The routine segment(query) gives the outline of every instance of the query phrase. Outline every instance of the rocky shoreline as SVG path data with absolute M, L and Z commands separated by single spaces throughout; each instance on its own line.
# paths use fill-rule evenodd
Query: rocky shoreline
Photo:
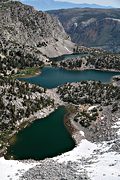
M 82 68 L 72 68 L 72 69 L 68 67 L 64 67 L 59 65 L 56 67 L 62 68 L 66 70 L 77 71 L 81 71 L 92 70 L 104 72 L 120 72 L 120 70 L 112 69 L 102 69 L 90 68 L 86 67 Z

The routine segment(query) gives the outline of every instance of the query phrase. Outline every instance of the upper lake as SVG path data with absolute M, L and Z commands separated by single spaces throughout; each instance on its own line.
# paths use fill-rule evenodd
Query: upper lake
M 58 86 L 66 83 L 69 82 L 69 83 L 74 82 L 78 82 L 86 80 L 95 80 L 100 81 L 104 83 L 106 82 L 110 82 L 112 77 L 116 75 L 120 75 L 120 72 L 110 72 L 106 71 L 88 70 L 80 71 L 70 70 L 66 70 L 62 68 L 54 67 L 45 67 L 41 70 L 41 74 L 40 75 L 28 78 L 19 78 L 22 80 L 26 81 L 30 83 L 39 85 L 45 88 L 50 88 L 48 89 L 54 88 Z
M 74 53 L 76 54 L 67 54 L 60 56 L 52 58 L 49 58 L 53 61 L 59 61 L 68 60 L 74 58 L 81 57 L 85 57 L 85 56 L 89 54 L 87 53 L 80 53 L 82 54 L 78 53 Z

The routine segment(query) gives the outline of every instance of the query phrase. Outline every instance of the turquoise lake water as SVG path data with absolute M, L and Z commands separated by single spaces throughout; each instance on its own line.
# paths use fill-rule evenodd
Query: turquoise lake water
M 64 84 L 68 82 L 77 82 L 85 80 L 95 80 L 99 81 L 99 80 L 105 83 L 106 82 L 110 82 L 111 78 L 116 75 L 120 75 L 120 73 L 118 72 L 109 72 L 92 70 L 78 71 L 64 70 L 66 69 L 51 67 L 44 67 L 41 74 L 37 76 L 28 78 L 21 78 L 21 80 L 23 80 L 33 84 L 39 85 L 45 88 L 54 88 L 60 85 Z
M 67 60 L 72 58 L 83 57 L 87 55 L 88 55 L 88 53 L 84 54 L 83 53 L 79 54 L 81 53 L 77 53 L 75 54 L 66 54 L 58 57 L 52 58 L 50 59 L 53 61 L 60 61 Z
M 39 120 L 34 121 L 33 123 L 24 129 L 19 132 L 19 133 L 15 135 L 15 143 L 14 143 L 8 148 L 8 152 L 7 154 L 14 157 L 14 159 L 21 159 L 19 160 L 26 159 L 33 159 L 37 160 L 42 159 L 49 157 L 53 157 L 60 154 L 70 150 L 74 148 L 75 144 L 70 134 L 67 130 L 64 124 L 64 116 L 66 112 L 65 108 L 63 107 L 59 107 L 58 109 L 47 117 Z

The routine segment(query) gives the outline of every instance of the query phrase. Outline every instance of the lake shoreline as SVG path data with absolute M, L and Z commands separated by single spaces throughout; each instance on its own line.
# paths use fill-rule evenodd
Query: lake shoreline
M 45 117 L 47 117 L 51 115 L 49 114 L 56 112 L 56 110 L 58 110 L 60 108 L 64 108 L 65 112 L 65 113 L 62 119 L 61 120 L 64 125 L 64 127 L 72 140 L 74 143 L 74 147 L 71 149 L 71 148 L 70 146 L 70 150 L 66 149 L 66 151 L 61 153 L 62 154 L 67 152 L 73 149 L 76 147 L 76 142 L 73 136 L 73 131 L 70 131 L 70 127 L 68 126 L 68 122 L 66 125 L 65 120 L 67 117 L 67 122 L 69 121 L 70 124 L 71 122 L 70 120 L 71 114 L 71 112 L 68 117 L 68 106 L 66 109 L 66 106 L 61 105 L 57 107 L 46 116 Z M 43 160 L 45 160 L 48 158 L 46 157 L 43 159 L 39 158 L 41 159 L 37 158 L 39 159 L 34 158 L 36 159 L 32 158 L 27 158 L 29 159 L 25 158 L 25 160 L 23 157 L 23 161 L 21 158 L 21 161 L 18 157 L 18 159 L 14 159 L 14 156 L 13 156 L 8 153 L 10 151 L 7 151 L 6 155 L 3 157 L 7 160 L 17 160 L 21 162 L 24 161 L 34 161 L 38 162 L 39 160 L 39 162 Z M 13 142 L 13 144 L 16 143 L 16 136 L 13 135 L 13 139 L 11 139 L 11 141 L 9 145 L 12 145 Z M 30 125 L 30 123 L 28 124 L 27 122 L 26 126 L 22 127 L 24 128 L 18 129 L 21 130 L 25 128 Z M 44 117 L 43 117 L 40 119 L 39 117 L 38 121 L 39 120 L 44 120 Z M 56 156 L 50 156 L 49 158 L 55 157 L 59 155 L 55 155 Z M 72 123 L 71 126 L 72 130 L 73 129 L 75 128 L 72 126 Z M 37 119 L 35 119 L 36 121 L 38 120 Z M 32 122 L 35 120 L 31 121 L 33 120 L 30 121 Z M 59 152 L 57 153 L 59 154 Z
M 69 105 L 65 104 L 67 103 L 63 104 L 60 102 L 58 103 L 59 100 L 58 100 L 55 105 L 54 107 L 48 107 L 41 110 L 40 110 L 33 115 L 32 114 L 29 118 L 25 118 L 21 119 L 20 123 L 18 124 L 16 124 L 16 128 L 9 136 L 9 137 L 8 141 L 4 147 L 0 152 L 0 157 L 4 157 L 7 160 L 12 160 L 13 158 L 12 156 L 10 157 L 5 156 L 7 155 L 7 150 L 10 145 L 15 142 L 16 139 L 14 138 L 17 133 L 23 129 L 24 129 L 30 125 L 30 124 L 38 119 L 40 120 L 48 116 L 52 113 L 56 111 L 58 108 L 63 106 L 66 110 L 67 112 L 65 114 L 63 120 L 63 122 L 67 131 L 69 132 L 71 137 L 73 140 L 75 144 L 76 147 L 76 139 L 75 141 L 74 135 L 77 130 L 73 124 L 71 122 L 71 115 L 74 116 L 74 115 L 73 111 L 72 113 L 68 110 L 67 110 L 67 106 Z M 37 161 L 41 161 L 43 160 L 39 160 Z
M 71 112 L 70 109 L 69 109 L 67 104 L 62 105 L 58 104 L 60 105 L 56 105 L 53 109 L 53 107 L 44 108 L 44 113 L 41 117 L 41 110 L 37 112 L 37 118 L 36 116 L 32 116 L 28 118 L 25 118 L 21 120 L 22 122 L 20 124 L 16 126 L 16 130 L 13 131 L 12 134 L 9 135 L 9 139 L 6 145 L 7 146 L 3 148 L 0 152 L 0 157 L 4 157 L 7 160 L 13 160 L 13 159 L 12 155 L 10 158 L 6 158 L 7 153 L 7 149 L 13 142 L 14 144 L 14 137 L 16 133 L 30 125 L 30 124 L 38 119 L 39 119 L 39 120 L 44 118 L 48 116 L 60 107 L 64 106 L 64 107 L 66 110 L 66 112 L 63 119 L 63 122 L 65 126 L 67 131 L 69 132 L 71 137 L 73 140 L 75 144 L 75 148 L 77 145 L 77 139 L 75 138 L 75 134 L 76 135 L 78 131 L 74 125 L 72 124 L 71 119 L 71 118 L 75 116 L 75 112 Z M 39 160 L 29 159 L 27 161 L 41 161 L 43 160 Z M 27 160 L 18 160 L 21 162 L 25 161 Z M 44 160 L 47 159 L 46 157 Z M 48 110 L 45 110 L 46 109 Z
M 120 70 L 112 69 L 101 69 L 91 68 L 85 67 L 87 68 L 83 67 L 85 68 L 72 68 L 72 69 L 67 67 L 59 66 L 54 66 L 56 67 L 64 69 L 68 71 L 79 71 L 83 72 L 81 71 L 92 70 L 104 72 L 118 72 L 119 74 Z M 52 66 L 51 65 L 51 67 L 52 67 Z
M 71 135 L 76 145 L 77 145 L 77 138 L 76 140 L 74 135 L 79 131 L 77 129 L 72 122 L 72 118 L 73 120 L 77 112 L 77 107 L 76 107 L 71 104 L 72 105 L 67 104 L 65 107 L 67 111 L 67 112 L 64 117 L 64 124 L 68 131 Z

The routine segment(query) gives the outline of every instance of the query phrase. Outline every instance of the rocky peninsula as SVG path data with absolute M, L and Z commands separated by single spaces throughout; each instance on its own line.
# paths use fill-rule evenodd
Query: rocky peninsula
M 62 86 L 58 87 L 58 89 L 57 93 L 59 93 L 62 100 L 73 105 L 77 107 L 77 112 L 74 117 L 72 121 L 76 128 L 76 124 L 79 130 L 83 130 L 86 134 L 87 139 L 93 142 L 95 142 L 111 140 L 115 139 L 116 137 L 114 130 L 112 129 L 111 128 L 116 121 L 120 118 L 120 90 L 119 86 L 115 85 L 115 87 L 112 83 L 108 84 L 102 84 L 101 82 L 93 81 L 84 81 L 86 82 L 74 83 L 68 83 Z
M 89 48 L 76 46 L 74 49 L 74 54 L 72 55 L 76 55 L 76 53 L 77 53 L 78 57 L 74 56 L 67 58 L 67 60 L 55 61 L 53 58 L 53 65 L 64 68 L 70 70 L 79 70 L 94 69 L 102 71 L 115 71 L 120 72 L 120 54 L 115 54 L 101 49 Z M 79 57 L 78 53 L 79 54 L 81 55 Z M 84 55 L 85 56 L 81 56 L 82 55 Z

